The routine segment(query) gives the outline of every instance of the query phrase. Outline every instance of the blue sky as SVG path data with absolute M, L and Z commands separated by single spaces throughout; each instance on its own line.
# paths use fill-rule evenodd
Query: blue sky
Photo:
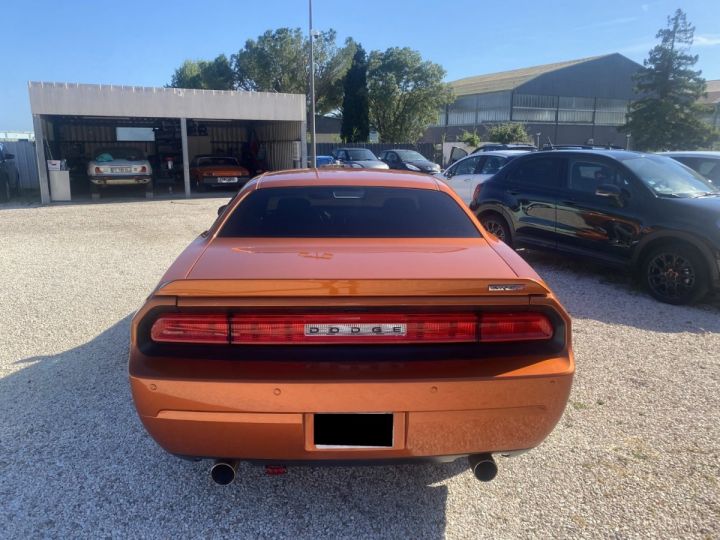
M 366 0 L 362 2 L 341 2 L 334 0 L 313 0 L 316 29 L 335 28 L 341 40 L 351 35 L 368 50 L 404 45 L 419 50 L 424 57 L 442 65 L 447 70 L 447 80 L 619 51 L 639 63 L 656 42 L 655 34 L 665 23 L 666 16 L 681 6 L 696 27 L 696 43 L 693 52 L 700 55 L 699 67 L 707 79 L 720 79 L 720 0 L 670 1 L 533 1 L 520 0 L 497 2 L 474 0 L 433 1 L 417 0 Z M 160 86 L 168 82 L 174 68 L 187 58 L 212 58 L 220 53 L 233 54 L 248 40 L 269 29 L 284 26 L 307 28 L 307 2 L 303 0 L 108 1 L 100 0 L 12 0 L 3 3 L 0 36 L 0 130 L 28 130 L 32 128 L 26 84 L 30 80 Z

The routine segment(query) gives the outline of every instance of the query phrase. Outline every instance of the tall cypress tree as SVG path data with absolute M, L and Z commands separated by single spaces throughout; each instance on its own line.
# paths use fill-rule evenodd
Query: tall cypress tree
M 620 129 L 631 134 L 633 147 L 643 150 L 687 150 L 710 145 L 716 133 L 711 126 L 702 120 L 704 111 L 697 101 L 705 92 L 706 84 L 699 71 L 692 70 L 699 56 L 689 54 L 688 50 L 693 42 L 695 28 L 687 20 L 684 12 L 678 8 L 672 17 L 668 17 L 667 27 L 656 33 L 661 42 L 653 48 L 635 78 L 635 91 L 643 97 L 633 103 L 626 124 Z
M 367 142 L 369 135 L 369 112 L 367 82 L 367 56 L 362 46 L 358 45 L 349 70 L 345 76 L 343 83 L 344 94 L 343 101 L 343 116 L 341 130 L 341 137 L 344 142 Z

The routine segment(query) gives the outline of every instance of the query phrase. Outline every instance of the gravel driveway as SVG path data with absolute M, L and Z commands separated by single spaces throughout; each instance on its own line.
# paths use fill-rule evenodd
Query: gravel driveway
M 399 537 L 428 538 L 601 537 L 716 538 L 720 536 L 720 306 L 716 301 L 693 307 L 666 306 L 633 289 L 624 277 L 600 268 L 531 253 L 525 255 L 556 292 L 574 318 L 574 338 L 578 373 L 568 409 L 555 431 L 540 448 L 519 457 L 499 460 L 499 476 L 489 485 L 475 481 L 463 460 L 453 464 L 348 468 L 292 467 L 285 476 L 268 477 L 260 467 L 241 465 L 236 483 L 224 489 L 211 483 L 208 463 L 190 463 L 167 455 L 145 434 L 132 406 L 126 371 L 129 319 L 174 258 L 192 238 L 209 225 L 224 198 L 0 209 L 0 538 L 147 537 Z

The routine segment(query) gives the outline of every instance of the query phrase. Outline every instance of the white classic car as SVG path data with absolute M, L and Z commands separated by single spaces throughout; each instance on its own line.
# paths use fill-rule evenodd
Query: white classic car
M 138 149 L 130 147 L 118 147 L 114 148 L 100 148 L 95 153 L 95 158 L 87 163 L 87 174 L 95 191 L 99 186 L 122 185 L 145 185 L 148 190 L 152 190 L 152 168 L 144 153 Z

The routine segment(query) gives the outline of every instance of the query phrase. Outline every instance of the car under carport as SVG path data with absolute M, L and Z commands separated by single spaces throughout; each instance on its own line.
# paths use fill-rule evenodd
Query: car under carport
M 69 172 L 71 199 L 88 198 L 92 191 L 86 169 L 98 148 L 129 147 L 141 150 L 153 166 L 153 189 L 141 188 L 147 195 L 183 191 L 188 198 L 191 194 L 189 163 L 198 154 L 218 154 L 231 155 L 248 164 L 252 171 L 275 170 L 298 167 L 306 161 L 306 131 L 305 98 L 303 94 L 203 90 L 66 83 L 29 82 L 29 93 L 35 133 L 41 201 L 45 204 L 54 199 L 49 182 L 48 160 L 63 162 Z M 102 190 L 103 197 L 128 194 L 121 189 Z

